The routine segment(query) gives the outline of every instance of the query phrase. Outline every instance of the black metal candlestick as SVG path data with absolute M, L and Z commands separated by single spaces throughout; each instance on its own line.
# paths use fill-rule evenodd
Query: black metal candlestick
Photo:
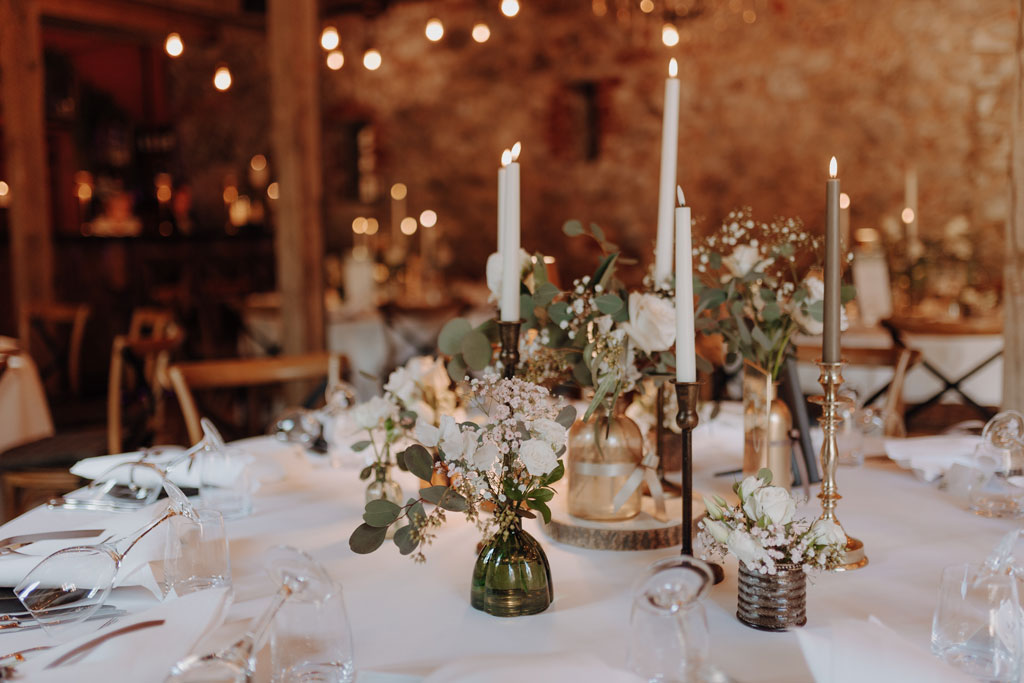
M 675 387 L 678 405 L 676 420 L 681 431 L 682 441 L 682 469 L 681 473 L 682 495 L 682 547 L 681 554 L 693 556 L 692 530 L 693 518 L 692 430 L 698 425 L 699 417 L 697 410 L 700 383 L 694 382 L 675 382 Z M 714 574 L 714 583 L 718 585 L 724 578 L 724 571 L 720 565 L 712 562 L 707 562 Z
M 509 321 L 497 320 L 501 349 L 499 357 L 503 365 L 505 378 L 509 379 L 515 376 L 515 372 L 520 358 L 518 345 L 522 323 L 525 321 L 521 319 L 517 321 Z

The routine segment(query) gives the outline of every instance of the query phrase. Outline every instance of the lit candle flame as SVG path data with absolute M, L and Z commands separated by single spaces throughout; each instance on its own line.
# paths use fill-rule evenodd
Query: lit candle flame
M 684 207 L 686 206 L 685 196 L 681 187 L 677 185 L 677 195 L 679 206 Z
M 829 168 L 829 174 L 830 178 L 837 178 L 837 159 L 833 156 L 830 161 Z
M 511 149 L 511 161 L 517 161 L 520 155 L 522 147 L 520 142 L 518 140 Z
M 511 163 L 512 159 L 512 154 L 509 149 L 505 149 L 502 154 L 501 159 L 501 164 L 503 167 L 507 166 Z
M 678 73 L 678 64 L 676 58 L 671 58 L 669 64 L 669 77 L 673 78 L 677 77 Z

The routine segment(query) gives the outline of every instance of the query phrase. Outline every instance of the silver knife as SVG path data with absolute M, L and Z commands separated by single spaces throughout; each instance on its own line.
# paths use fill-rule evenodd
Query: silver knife
M 82 529 L 80 530 L 71 530 L 33 533 L 18 535 L 6 538 L 0 541 L 0 551 L 7 549 L 13 550 L 38 541 L 68 539 L 75 539 L 99 536 L 105 530 L 101 529 Z

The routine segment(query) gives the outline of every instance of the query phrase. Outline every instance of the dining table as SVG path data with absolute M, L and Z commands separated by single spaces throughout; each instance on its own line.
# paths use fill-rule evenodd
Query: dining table
M 227 521 L 234 591 L 233 602 L 221 621 L 187 649 L 207 653 L 232 642 L 267 605 L 275 588 L 262 563 L 263 552 L 280 543 L 304 550 L 322 563 L 343 588 L 352 637 L 357 683 L 412 683 L 453 662 L 469 658 L 535 658 L 539 662 L 582 656 L 625 670 L 634 584 L 652 562 L 679 554 L 679 546 L 640 551 L 593 550 L 561 544 L 548 537 L 539 520 L 527 520 L 527 530 L 541 540 L 550 561 L 555 601 L 541 614 L 511 618 L 492 617 L 469 606 L 470 578 L 480 533 L 459 514 L 452 513 L 425 551 L 425 563 L 400 554 L 390 541 L 371 555 L 354 554 L 347 538 L 362 521 L 366 483 L 358 478 L 363 456 L 327 457 L 295 452 L 295 446 L 282 443 L 283 477 L 259 487 L 250 516 Z M 870 564 L 856 571 L 812 573 L 807 579 L 807 629 L 820 629 L 842 621 L 877 619 L 901 636 L 907 646 L 927 655 L 942 568 L 959 563 L 980 562 L 1006 533 L 1020 526 L 1020 520 L 983 518 L 968 511 L 962 501 L 888 459 L 870 458 L 861 466 L 838 468 L 838 515 L 848 533 L 863 541 Z M 764 632 L 747 627 L 737 619 L 737 565 L 731 556 L 724 561 L 725 581 L 710 588 L 704 600 L 713 666 L 734 681 L 793 683 L 813 680 L 796 632 Z M 694 476 L 698 495 L 714 493 L 730 499 L 737 475 L 718 476 L 742 463 L 742 432 L 733 421 L 705 419 L 694 434 Z M 97 651 L 66 671 L 87 682 L 89 671 L 103 672 L 95 680 L 124 681 L 133 659 L 145 655 L 112 647 Z M 157 598 L 117 588 L 109 600 L 131 610 L 154 606 Z M 808 499 L 798 487 L 798 517 L 813 518 L 821 513 L 815 484 Z M 419 482 L 408 472 L 395 473 L 407 497 L 414 495 Z M 263 648 L 257 668 L 257 680 L 269 680 L 269 648 Z M 169 637 L 165 645 L 176 657 L 184 654 Z M 259 437 L 262 454 L 273 448 L 269 437 Z M 865 662 L 877 654 L 865 651 Z M 31 642 L 28 632 L 18 642 Z

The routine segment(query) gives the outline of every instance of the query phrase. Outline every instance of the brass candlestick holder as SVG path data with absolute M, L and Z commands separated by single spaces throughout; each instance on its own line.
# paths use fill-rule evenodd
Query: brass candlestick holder
M 676 421 L 681 430 L 682 444 L 681 496 L 682 500 L 682 555 L 693 556 L 692 530 L 693 522 L 692 430 L 698 425 L 699 417 L 697 410 L 700 384 L 696 382 L 675 382 L 678 407 Z M 724 571 L 721 566 L 713 562 L 707 561 L 714 574 L 714 583 L 718 585 L 724 578 Z
M 837 429 L 842 420 L 839 414 L 841 405 L 851 403 L 850 399 L 838 395 L 839 389 L 843 382 L 842 371 L 845 361 L 827 363 L 819 360 L 820 375 L 819 381 L 824 390 L 824 395 L 812 397 L 811 402 L 822 406 L 822 416 L 818 419 L 824 433 L 824 439 L 821 451 L 822 477 L 821 491 L 818 496 L 822 503 L 822 511 L 821 519 L 831 521 L 843 528 L 835 513 L 837 502 L 841 497 L 838 493 L 836 482 L 836 469 L 838 458 Z M 833 571 L 849 571 L 866 566 L 868 562 L 863 543 L 847 534 L 847 544 L 841 564 Z
M 518 344 L 523 319 L 516 321 L 508 321 L 498 320 L 499 336 L 501 347 L 499 358 L 503 365 L 505 379 L 511 379 L 514 375 L 520 359 Z

